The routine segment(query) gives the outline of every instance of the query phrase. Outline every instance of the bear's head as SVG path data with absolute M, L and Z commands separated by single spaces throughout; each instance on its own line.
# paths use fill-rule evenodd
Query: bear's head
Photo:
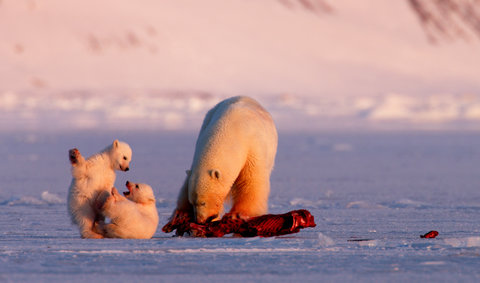
M 128 171 L 129 169 L 129 164 L 131 160 L 132 156 L 132 151 L 130 147 L 127 143 L 116 140 L 112 144 L 110 152 L 110 157 L 113 163 L 113 166 L 114 170 Z
M 229 188 L 222 183 L 222 177 L 220 171 L 216 169 L 212 169 L 205 172 L 197 171 L 199 172 L 186 172 L 190 175 L 189 177 L 188 192 L 189 190 L 188 198 L 190 203 L 193 207 L 195 219 L 197 223 L 202 224 L 216 220 L 218 220 L 223 212 L 223 208 L 224 202 L 229 192 Z
M 123 194 L 130 200 L 137 203 L 144 204 L 155 203 L 155 199 L 154 195 L 153 190 L 148 184 L 135 183 L 127 181 L 126 184 L 128 191 L 124 192 Z

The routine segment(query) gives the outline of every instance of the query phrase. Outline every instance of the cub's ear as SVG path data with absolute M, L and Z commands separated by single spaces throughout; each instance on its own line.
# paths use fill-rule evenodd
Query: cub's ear
M 113 148 L 116 148 L 114 149 L 118 148 L 119 144 L 119 142 L 117 138 L 116 140 L 114 140 L 113 144 Z
M 209 173 L 211 177 L 217 179 L 217 181 L 220 177 L 220 173 L 219 170 L 215 169 L 211 170 L 209 170 Z
M 185 172 L 187 176 L 190 176 L 191 174 L 191 170 L 186 170 Z

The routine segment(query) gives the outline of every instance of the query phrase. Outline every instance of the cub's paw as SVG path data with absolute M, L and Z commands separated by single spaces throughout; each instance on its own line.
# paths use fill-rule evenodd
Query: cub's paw
M 93 232 L 99 235 L 105 236 L 105 223 L 102 219 L 101 221 L 95 222 L 93 228 Z
M 87 230 L 89 231 L 84 231 L 81 233 L 81 237 L 84 239 L 102 239 L 105 237 L 101 234 L 97 233 L 96 232 L 92 230 Z M 94 229 L 94 227 L 91 228 Z
M 84 159 L 81 154 L 77 148 L 74 148 L 69 150 L 69 159 L 72 165 L 76 165 L 84 161 Z

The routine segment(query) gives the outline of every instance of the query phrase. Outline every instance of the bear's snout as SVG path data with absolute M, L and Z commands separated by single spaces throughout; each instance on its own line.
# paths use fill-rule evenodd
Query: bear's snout
M 128 171 L 129 171 L 129 167 L 126 167 L 124 170 L 125 172 Z
M 218 217 L 217 213 L 216 215 L 213 215 L 208 218 L 207 217 L 206 223 L 209 223 L 216 219 Z
M 200 216 L 197 215 L 199 214 L 194 213 L 194 218 L 196 219 L 196 223 L 200 224 L 204 224 L 209 223 L 213 221 L 218 218 L 218 214 L 213 215 L 208 217 L 209 218 L 204 218 Z
M 128 181 L 126 182 L 126 186 L 128 190 L 129 191 L 123 192 L 123 193 L 125 197 L 128 197 L 132 192 L 132 188 L 134 184 L 135 183 L 132 183 Z

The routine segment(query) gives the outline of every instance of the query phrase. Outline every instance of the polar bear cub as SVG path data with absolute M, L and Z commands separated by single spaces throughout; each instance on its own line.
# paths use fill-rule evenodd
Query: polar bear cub
M 157 228 L 159 219 L 156 207 L 156 203 L 153 191 L 149 185 L 145 184 L 134 183 L 127 181 L 126 186 L 129 192 L 124 192 L 125 197 L 119 193 L 116 188 L 112 188 L 110 195 L 100 209 L 103 216 L 110 219 L 110 223 L 106 224 L 100 221 L 97 229 L 101 231 L 105 237 L 112 238 L 148 239 L 155 234 Z
M 69 157 L 72 167 L 72 179 L 68 195 L 68 210 L 71 216 L 72 222 L 78 226 L 82 238 L 103 238 L 103 236 L 95 231 L 95 221 L 99 221 L 103 218 L 96 210 L 95 204 L 99 196 L 104 192 L 109 192 L 114 185 L 116 176 L 114 170 L 128 171 L 130 162 L 132 157 L 132 151 L 129 144 L 115 140 L 111 145 L 107 147 L 102 151 L 92 156 L 85 160 L 77 148 L 69 150 Z

